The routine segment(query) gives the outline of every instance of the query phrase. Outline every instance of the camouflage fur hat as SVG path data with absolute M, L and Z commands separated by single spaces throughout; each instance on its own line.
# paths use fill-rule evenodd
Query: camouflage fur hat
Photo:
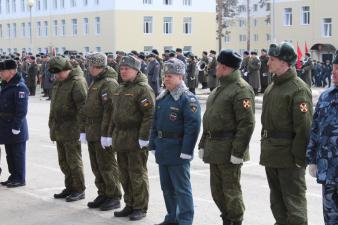
M 281 44 L 271 44 L 269 49 L 268 54 L 270 56 L 276 57 L 286 62 L 290 65 L 295 65 L 295 64 L 297 60 L 297 55 L 293 46 L 290 44 L 286 42 L 282 42 Z
M 95 53 L 89 54 L 87 57 L 87 62 L 90 66 L 103 67 L 107 66 L 107 56 L 103 53 L 97 52 Z
M 164 63 L 164 74 L 168 74 L 183 75 L 185 74 L 185 65 L 181 60 L 174 58 L 169 60 Z
M 141 66 L 141 62 L 133 56 L 129 55 L 128 56 L 124 56 L 121 60 L 119 65 L 122 66 L 126 66 L 134 69 L 138 71 L 140 70 Z
M 49 62 L 49 66 L 48 71 L 51 73 L 58 73 L 63 71 L 70 70 L 73 68 L 70 62 L 66 59 L 62 57 L 58 56 L 56 57 L 51 58 Z

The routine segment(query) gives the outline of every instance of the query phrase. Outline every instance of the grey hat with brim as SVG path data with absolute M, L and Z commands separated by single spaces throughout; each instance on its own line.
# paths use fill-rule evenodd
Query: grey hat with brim
M 184 75 L 186 71 L 185 70 L 185 65 L 181 60 L 174 58 L 169 60 L 164 63 L 164 74 Z
M 141 67 L 141 61 L 137 59 L 133 56 L 123 56 L 121 60 L 119 65 L 121 66 L 125 66 L 129 67 L 138 71 L 140 71 Z

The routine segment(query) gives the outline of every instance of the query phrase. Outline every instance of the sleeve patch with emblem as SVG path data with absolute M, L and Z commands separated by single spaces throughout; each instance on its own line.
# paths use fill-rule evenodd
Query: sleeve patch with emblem
M 307 103 L 304 102 L 300 104 L 300 111 L 304 113 L 308 112 L 308 107 Z
M 109 94 L 106 93 L 102 94 L 102 99 L 103 101 L 107 101 L 108 99 L 108 95 Z
M 249 99 L 244 99 L 243 102 L 243 108 L 248 109 L 251 107 L 251 103 Z
M 197 111 L 197 105 L 195 104 L 190 104 L 191 111 L 194 113 Z
M 20 90 L 19 95 L 20 100 L 21 99 L 25 98 L 25 92 L 21 92 Z
M 150 103 L 149 99 L 145 98 L 147 99 L 143 99 L 141 102 L 141 105 L 145 108 L 149 107 L 150 105 L 151 107 L 151 101 Z

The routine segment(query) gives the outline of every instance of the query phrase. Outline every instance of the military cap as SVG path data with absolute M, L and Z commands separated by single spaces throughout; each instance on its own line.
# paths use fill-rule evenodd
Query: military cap
M 249 55 L 249 51 L 244 51 L 243 54 L 245 55 Z
M 30 57 L 31 60 L 35 60 L 36 58 L 33 56 Z
M 15 60 L 11 59 L 7 59 L 3 61 L 2 61 L 0 66 L 0 70 L 8 70 L 15 69 L 17 68 L 17 64 Z
M 133 56 L 123 56 L 121 60 L 119 65 L 122 66 L 126 66 L 136 70 L 139 71 L 141 67 L 141 62 Z
M 153 53 L 149 53 L 147 56 L 148 58 L 151 57 L 155 57 L 157 56 Z
M 64 71 L 73 69 L 72 68 L 72 66 L 70 62 L 65 58 L 57 56 L 58 57 L 53 57 L 50 59 L 48 71 L 51 73 L 58 73 Z
M 168 74 L 183 75 L 185 74 L 185 65 L 181 60 L 174 58 L 172 59 L 170 59 L 164 63 L 164 74 Z
M 153 49 L 151 52 L 157 56 L 159 55 L 159 53 L 157 49 Z
M 222 50 L 219 54 L 217 58 L 217 62 L 219 62 L 219 63 L 235 69 L 238 69 L 240 66 L 242 59 L 240 55 L 236 52 L 230 49 L 225 49 L 227 50 Z
M 332 62 L 332 64 L 338 64 L 338 52 Z
M 98 52 L 90 54 L 87 57 L 87 62 L 90 66 L 103 67 L 107 66 L 107 56 L 105 54 Z
M 175 57 L 176 53 L 175 51 L 171 50 L 169 53 L 169 57 Z
M 214 50 L 210 50 L 210 53 L 216 55 L 216 51 Z
M 252 50 L 250 54 L 253 55 L 257 55 L 257 52 L 253 51 Z
M 109 54 L 108 53 L 107 58 L 114 58 L 114 57 L 113 53 Z
M 176 52 L 182 53 L 182 49 L 180 48 L 176 48 Z
M 269 50 L 268 55 L 271 56 L 276 57 L 286 62 L 290 65 L 294 65 L 296 63 L 297 59 L 297 55 L 292 45 L 286 42 L 282 42 L 281 44 L 271 44 Z
M 262 50 L 261 48 L 261 51 L 267 53 L 267 50 L 263 48 Z
M 136 50 L 132 50 L 131 53 L 136 56 L 138 56 L 138 52 Z
M 14 60 L 19 61 L 21 59 L 19 57 L 15 57 Z

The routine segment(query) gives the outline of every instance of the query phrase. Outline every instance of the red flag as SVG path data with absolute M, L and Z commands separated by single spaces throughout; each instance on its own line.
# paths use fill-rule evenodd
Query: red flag
M 305 41 L 305 53 L 309 53 L 308 46 L 307 48 L 307 43 Z
M 298 41 L 297 43 L 297 53 L 298 57 L 296 67 L 297 69 L 301 69 L 301 62 L 300 62 L 302 58 L 302 55 L 303 57 L 300 47 L 299 49 Z

